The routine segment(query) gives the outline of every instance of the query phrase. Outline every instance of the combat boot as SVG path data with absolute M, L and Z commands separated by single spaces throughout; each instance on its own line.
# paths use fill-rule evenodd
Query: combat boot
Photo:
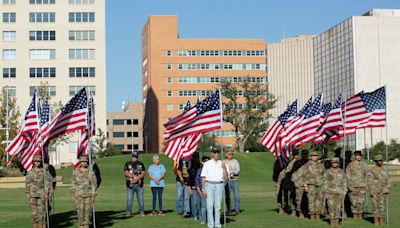
M 379 220 L 380 225 L 385 225 L 384 218 L 385 217 L 380 217 Z
M 299 218 L 300 218 L 304 219 L 304 215 L 300 210 L 299 214 Z
M 335 223 L 335 219 L 330 219 L 330 227 L 335 227 L 336 226 Z
M 284 212 L 283 208 L 281 207 L 279 207 L 278 212 L 279 214 L 283 214 Z
M 340 219 L 336 218 L 338 219 L 335 219 L 335 224 L 336 226 L 340 226 Z
M 292 210 L 291 216 L 294 217 L 296 216 L 296 210 Z
M 316 221 L 320 221 L 320 215 L 318 213 L 316 216 L 315 214 L 315 219 Z
M 380 225 L 379 221 L 379 217 L 374 217 L 374 224 L 378 226 L 379 225 Z

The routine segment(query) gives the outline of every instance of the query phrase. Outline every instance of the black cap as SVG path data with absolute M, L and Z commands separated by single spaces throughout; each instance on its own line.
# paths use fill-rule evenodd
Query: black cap
M 213 147 L 211 150 L 212 153 L 220 153 L 220 151 L 217 147 Z
M 307 150 L 302 150 L 301 154 L 304 155 L 302 154 L 307 155 L 308 155 L 309 151 Z
M 292 156 L 298 155 L 298 150 L 296 149 L 292 151 Z
M 341 147 L 336 147 L 334 150 L 335 153 L 340 152 L 341 152 L 342 147 L 341 149 Z
M 132 156 L 133 157 L 134 157 L 138 158 L 139 154 L 136 150 L 133 150 L 131 154 Z
M 362 153 L 362 152 L 358 150 L 356 150 L 355 152 L 354 150 L 354 155 L 360 155 L 361 157 Z

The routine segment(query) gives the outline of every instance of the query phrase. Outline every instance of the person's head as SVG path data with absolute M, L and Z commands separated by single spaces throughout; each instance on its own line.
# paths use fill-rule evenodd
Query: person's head
M 335 157 L 340 157 L 341 152 L 341 148 L 340 147 L 336 147 L 334 150 Z
M 225 156 L 227 160 L 231 160 L 233 157 L 233 151 L 232 150 L 228 150 L 226 153 L 226 156 Z
M 383 165 L 383 156 L 380 154 L 376 155 L 374 158 L 375 163 L 376 161 L 376 165 L 381 166 Z
M 362 155 L 361 151 L 357 150 L 354 152 L 355 160 L 357 161 L 361 161 L 362 159 Z
M 160 159 L 158 155 L 154 155 L 153 158 L 153 162 L 155 165 L 159 165 L 160 161 Z
M 201 162 L 204 166 L 204 163 L 208 161 L 209 159 L 210 161 L 210 157 L 206 156 L 203 156 L 201 160 Z
M 333 168 L 338 168 L 339 166 L 339 161 L 340 163 L 339 158 L 335 157 L 331 159 L 331 163 Z
M 131 155 L 132 156 L 131 159 L 132 162 L 137 162 L 138 160 L 139 153 L 135 150 L 134 150 Z
M 211 149 L 211 158 L 215 160 L 218 160 L 220 152 L 218 148 L 214 147 Z
M 346 150 L 345 153 L 345 158 L 348 160 L 350 160 L 352 156 L 352 152 L 350 150 Z
M 299 158 L 298 157 L 298 150 L 296 149 L 295 148 L 292 152 L 292 157 L 295 159 Z
M 303 160 L 308 160 L 309 153 L 308 150 L 302 150 L 301 156 Z
M 41 165 L 42 159 L 40 155 L 36 155 L 35 157 L 34 155 L 33 162 L 33 166 L 36 167 L 40 167 Z
M 88 158 L 86 155 L 81 155 L 79 158 L 80 166 L 84 168 L 87 168 L 88 167 L 88 163 L 89 159 Z
M 313 151 L 310 153 L 311 159 L 314 163 L 315 162 L 318 160 L 318 155 L 317 151 Z

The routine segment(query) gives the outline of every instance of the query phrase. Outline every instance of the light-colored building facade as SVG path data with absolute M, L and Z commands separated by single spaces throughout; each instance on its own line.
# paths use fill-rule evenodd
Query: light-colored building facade
M 373 9 L 361 16 L 353 16 L 334 26 L 314 39 L 315 93 L 322 91 L 325 93 L 326 100 L 332 102 L 342 91 L 347 98 L 361 91 L 370 92 L 386 84 L 388 139 L 400 139 L 400 122 L 397 120 L 400 115 L 400 96 L 397 94 L 400 89 L 400 9 L 394 9 L 382 10 L 380 9 Z M 348 141 L 352 148 L 361 149 L 375 144 L 379 141 L 385 141 L 386 135 L 386 128 L 376 129 L 358 130 L 355 137 L 351 137 Z
M 144 142 L 146 151 L 155 152 L 161 152 L 164 147 L 163 137 L 164 125 L 169 119 L 181 114 L 188 100 L 195 104 L 198 97 L 203 99 L 219 87 L 221 80 L 230 80 L 235 83 L 247 78 L 256 81 L 266 83 L 266 45 L 265 40 L 259 39 L 192 39 L 180 38 L 178 32 L 178 16 L 150 16 L 142 29 L 142 87 L 144 114 Z M 234 134 L 230 125 L 224 124 L 223 129 L 211 133 L 218 137 L 218 142 L 231 147 L 235 147 Z
M 107 112 L 107 135 L 108 143 L 111 143 L 122 151 L 125 152 L 130 152 L 133 150 L 143 151 L 143 120 L 142 103 L 128 103 L 124 110 L 120 112 Z
M 314 79 L 313 46 L 313 39 L 316 35 L 300 35 L 295 37 L 285 38 L 276 43 L 269 43 L 267 46 L 268 56 L 267 54 L 268 70 L 268 82 L 269 90 L 277 99 L 276 106 L 271 113 L 274 118 L 281 114 L 294 100 L 298 99 L 299 107 L 302 107 L 305 103 L 314 93 Z
M 50 104 L 60 101 L 64 104 L 84 86 L 88 86 L 94 96 L 96 112 L 96 127 L 106 130 L 106 66 L 105 29 L 105 0 L 1 0 L 0 5 L 0 13 L 1 17 L 0 28 L 1 37 L 0 44 L 0 67 L 1 71 L 0 86 L 2 88 L 7 86 L 9 94 L 17 98 L 17 104 L 23 116 L 28 106 L 35 89 L 42 82 L 47 82 L 49 86 Z M 57 148 L 51 152 L 51 162 L 55 164 L 75 161 L 77 142 L 77 137 L 72 137 L 69 142 Z

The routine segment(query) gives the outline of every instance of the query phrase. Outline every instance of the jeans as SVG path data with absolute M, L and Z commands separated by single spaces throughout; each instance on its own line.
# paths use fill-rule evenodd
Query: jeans
M 156 209 L 156 204 L 157 194 L 158 196 L 159 210 L 161 213 L 162 209 L 162 199 L 163 187 L 151 187 L 152 193 L 152 210 L 155 211 Z
M 206 215 L 207 211 L 207 207 L 206 200 L 207 198 L 206 197 L 204 198 L 200 197 L 200 201 L 201 213 L 200 212 L 201 218 L 200 216 L 201 222 L 206 222 L 207 214 Z
M 128 188 L 127 186 L 127 207 L 126 212 L 131 212 L 132 210 L 132 203 L 134 196 L 134 192 L 136 192 L 137 196 L 138 203 L 139 207 L 139 212 L 144 212 L 144 208 L 143 191 L 143 187 L 135 186 L 131 187 L 133 188 Z
M 199 193 L 197 189 L 192 189 L 191 205 L 191 209 L 192 215 L 193 216 L 195 220 L 200 219 L 200 197 Z
M 207 202 L 207 213 L 208 227 L 215 227 L 221 227 L 220 218 L 220 213 L 222 197 L 222 193 L 224 188 L 224 184 L 222 183 L 218 183 L 218 184 L 206 182 L 205 184 L 205 188 L 207 195 L 206 204 Z M 214 210 L 214 214 L 213 216 L 213 212 Z
M 239 184 L 238 180 L 231 180 L 226 183 L 225 188 L 226 203 L 228 211 L 229 213 L 231 210 L 231 202 L 230 198 L 231 194 L 229 193 L 233 192 L 234 199 L 235 205 L 235 211 L 240 211 L 240 207 L 239 190 Z
M 176 207 L 178 214 L 182 214 L 183 212 L 183 204 L 185 208 L 185 214 L 190 214 L 190 196 L 187 185 L 182 185 L 181 182 L 177 181 L 176 183 L 177 197 L 176 203 Z

